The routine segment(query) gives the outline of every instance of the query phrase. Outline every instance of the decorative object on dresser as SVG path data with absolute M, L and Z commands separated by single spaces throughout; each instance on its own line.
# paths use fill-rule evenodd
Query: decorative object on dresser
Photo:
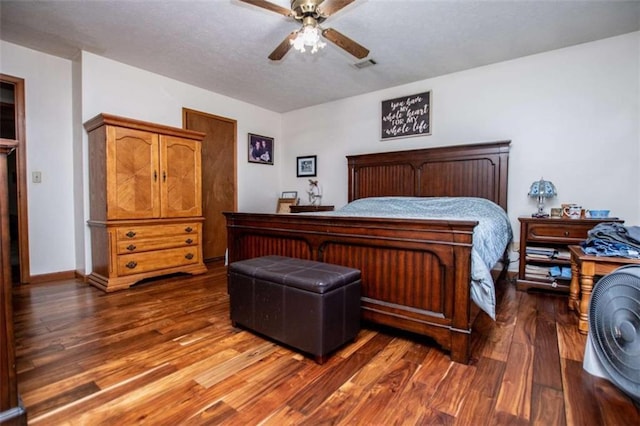
M 527 290 L 533 288 L 568 293 L 571 276 L 571 266 L 568 246 L 578 244 L 587 238 L 588 231 L 601 222 L 606 221 L 623 222 L 614 218 L 590 219 L 567 219 L 536 217 L 520 217 L 520 250 L 519 271 L 517 285 L 517 290 Z
M 296 205 L 298 202 L 298 198 L 279 198 L 278 201 L 276 209 L 276 213 L 289 213 L 290 211 L 290 207 Z
M 284 191 L 279 199 L 276 208 L 276 213 L 289 213 L 289 208 L 298 204 L 299 203 L 299 199 L 297 195 L 297 191 Z
M 585 212 L 586 217 L 589 218 L 608 218 L 609 216 L 610 210 L 601 210 L 587 209 Z
M 161 275 L 181 272 L 196 274 L 207 272 L 202 257 L 201 237 L 202 233 L 201 150 L 202 133 L 105 114 L 100 114 L 84 124 L 89 136 L 90 218 L 88 222 L 91 235 L 92 271 L 88 278 L 91 284 L 105 291 L 111 291 L 126 288 L 143 279 Z
M 563 205 L 563 212 L 562 217 L 570 219 L 579 219 L 584 217 L 583 212 L 582 206 L 581 206 L 577 204 L 565 204 L 567 205 Z
M 326 262 L 359 269 L 362 273 L 361 315 L 362 319 L 431 337 L 451 354 L 451 359 L 457 362 L 469 363 L 471 326 L 479 309 L 471 299 L 471 257 L 474 229 L 479 222 L 472 220 L 407 219 L 380 217 L 298 214 L 287 215 L 228 212 L 226 216 L 228 234 L 229 262 L 269 255 L 279 255 Z M 348 156 L 348 202 L 364 198 L 394 196 L 419 197 L 475 197 L 488 199 L 506 211 L 509 141 Z
M 317 180 L 309 179 L 309 189 L 307 192 L 309 199 L 309 205 L 316 206 L 321 204 L 322 193 Z
M 551 198 L 557 195 L 556 189 L 553 183 L 549 181 L 545 181 L 541 176 L 541 179 L 532 183 L 528 192 L 528 196 L 533 198 L 537 198 L 538 206 L 537 212 L 533 213 L 531 217 L 549 217 L 549 214 L 544 211 L 544 202 L 545 198 Z

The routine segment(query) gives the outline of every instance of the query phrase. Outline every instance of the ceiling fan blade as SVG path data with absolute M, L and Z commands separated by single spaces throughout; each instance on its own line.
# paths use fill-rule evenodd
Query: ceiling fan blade
M 327 17 L 337 12 L 346 6 L 355 1 L 356 0 L 324 0 L 318 7 L 318 11 L 321 16 Z
M 239 0 L 239 1 L 269 10 L 283 15 L 289 17 L 293 15 L 291 10 L 265 0 Z
M 291 42 L 296 36 L 298 32 L 298 29 L 289 34 L 274 50 L 268 57 L 271 60 L 276 61 L 282 59 L 284 56 L 292 47 Z
M 336 45 L 349 53 L 359 59 L 363 59 L 369 54 L 369 50 L 364 47 L 351 39 L 345 36 L 339 32 L 333 29 L 329 28 L 323 30 L 322 35 L 327 39 Z

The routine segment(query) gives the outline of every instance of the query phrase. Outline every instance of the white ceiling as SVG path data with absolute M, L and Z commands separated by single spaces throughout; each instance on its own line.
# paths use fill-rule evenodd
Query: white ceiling
M 359 61 L 330 43 L 316 55 L 291 51 L 279 62 L 270 61 L 267 56 L 298 24 L 290 18 L 234 0 L 71 0 L 20 1 L 0 0 L 0 39 L 65 58 L 73 58 L 80 49 L 275 111 L 284 112 L 484 65 L 640 30 L 640 1 L 594 0 L 499 1 L 479 0 L 357 0 L 326 20 L 322 27 L 334 28 L 368 48 L 377 65 L 359 70 L 352 65 Z M 277 4 L 289 8 L 289 0 L 271 0 Z

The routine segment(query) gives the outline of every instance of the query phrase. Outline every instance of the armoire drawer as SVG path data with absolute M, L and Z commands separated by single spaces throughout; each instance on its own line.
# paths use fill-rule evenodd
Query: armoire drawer
M 116 237 L 118 242 L 154 238 L 172 235 L 181 235 L 200 234 L 200 223 L 182 223 L 180 224 L 169 224 L 138 226 L 121 226 L 116 229 Z
M 131 254 L 121 255 L 117 256 L 117 261 L 118 275 L 130 275 L 182 266 L 200 262 L 200 250 L 199 246 L 194 246 L 190 247 L 184 247 Z
M 117 254 L 120 255 L 172 248 L 193 246 L 197 246 L 199 243 L 199 234 L 195 233 L 184 235 L 166 236 L 154 238 L 129 240 L 130 241 L 120 240 L 117 244 Z

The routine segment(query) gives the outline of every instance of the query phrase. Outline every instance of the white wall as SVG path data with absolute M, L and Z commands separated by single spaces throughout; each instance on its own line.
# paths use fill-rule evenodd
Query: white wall
M 529 215 L 536 210 L 536 201 L 527 197 L 529 184 L 542 176 L 555 183 L 559 196 L 547 203 L 547 208 L 568 202 L 581 203 L 585 208 L 608 209 L 631 224 L 640 225 L 640 170 L 639 87 L 640 79 L 639 54 L 640 32 L 630 34 L 465 71 L 287 113 L 283 117 L 283 138 L 286 142 L 282 189 L 304 191 L 308 189 L 308 180 L 295 177 L 296 156 L 318 155 L 318 178 L 323 188 L 323 204 L 344 205 L 347 201 L 346 155 L 505 140 L 511 140 L 508 201 L 510 219 L 518 241 L 519 215 Z M 380 104 L 382 100 L 428 91 L 432 90 L 432 135 L 419 137 L 380 141 Z
M 0 40 L 0 72 L 25 79 L 26 134 L 27 156 L 26 160 L 28 183 L 27 187 L 30 272 L 34 275 L 75 269 L 74 215 L 73 168 L 72 106 L 71 97 L 72 86 L 71 71 L 71 61 L 44 54 L 9 43 Z M 36 184 L 31 182 L 32 171 L 41 171 L 43 182 Z

